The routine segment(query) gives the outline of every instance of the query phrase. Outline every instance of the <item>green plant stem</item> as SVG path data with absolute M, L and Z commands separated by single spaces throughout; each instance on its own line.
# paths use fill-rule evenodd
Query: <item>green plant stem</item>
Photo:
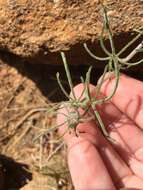
M 111 47 L 112 53 L 112 55 L 115 55 L 115 48 L 113 39 L 112 34 L 110 27 L 108 18 L 107 13 L 106 7 L 103 5 L 102 4 L 103 10 L 104 23 L 105 31 L 106 29 L 109 35 L 109 39 Z
M 143 41 L 129 54 L 126 58 L 122 58 L 123 61 L 126 62 L 127 62 L 133 58 L 138 52 L 138 49 L 139 51 L 142 47 L 143 49 Z
M 33 139 L 33 142 L 37 141 L 39 138 L 45 134 L 52 132 L 56 130 L 60 127 L 66 124 L 67 122 L 68 121 L 64 121 L 64 122 L 60 124 L 48 129 L 49 130 L 46 129 L 43 131 L 37 136 Z
M 104 69 L 104 71 L 100 79 L 100 83 L 97 84 L 96 91 L 96 99 L 100 94 L 101 87 L 104 81 L 105 76 L 107 72 L 108 68 L 109 65 L 106 65 Z
M 109 135 L 102 120 L 100 115 L 96 108 L 92 106 L 93 111 L 95 116 L 95 118 L 98 122 L 101 129 L 105 137 L 109 137 Z
M 76 98 L 73 88 L 73 83 L 71 77 L 70 71 L 68 66 L 64 52 L 61 52 L 61 54 L 63 61 L 66 73 L 68 81 L 70 88 L 72 94 L 74 99 L 76 100 Z
M 122 48 L 121 52 L 120 50 L 118 54 L 117 52 L 117 56 L 120 56 L 125 50 L 126 52 L 126 48 L 127 49 L 136 41 L 141 37 L 141 34 L 139 34 L 134 38 L 123 48 Z
M 92 53 L 87 46 L 87 44 L 85 42 L 83 45 L 85 49 L 91 57 L 97 60 L 101 61 L 105 61 L 109 60 L 109 57 L 103 57 L 105 58 L 99 57 L 97 56 Z
M 66 91 L 63 86 L 61 82 L 59 73 L 56 74 L 57 78 L 57 81 L 62 91 L 67 98 L 73 100 Z
M 127 68 L 138 65 L 141 63 L 143 63 L 143 60 L 140 60 L 136 62 L 133 63 L 127 62 L 122 61 L 124 60 L 118 59 L 122 64 L 128 66 Z
M 104 39 L 104 32 L 105 28 L 103 27 L 100 38 L 100 43 L 101 47 L 105 53 L 106 54 L 107 54 L 109 58 L 111 55 L 111 54 L 106 48 L 104 44 L 103 37 Z

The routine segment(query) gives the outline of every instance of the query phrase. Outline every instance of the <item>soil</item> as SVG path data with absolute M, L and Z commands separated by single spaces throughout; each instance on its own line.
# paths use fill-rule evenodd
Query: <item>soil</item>
M 37 84 L 26 76 L 27 71 L 32 75 L 36 75 L 37 82 L 41 81 L 40 74 L 38 79 L 37 71 L 31 73 L 31 68 L 28 68 L 21 64 L 23 73 L 22 73 L 15 67 L 20 64 L 15 61 L 15 65 L 11 66 L 6 63 L 0 61 L 0 132 L 0 161 L 1 165 L 0 170 L 0 189 L 4 190 L 17 189 L 29 190 L 50 189 L 72 190 L 72 186 L 70 179 L 69 172 L 67 167 L 65 154 L 67 150 L 63 147 L 59 149 L 54 156 L 50 156 L 61 144 L 61 142 L 53 143 L 49 143 L 57 137 L 57 133 L 46 132 L 48 128 L 54 125 L 55 121 L 55 114 L 49 113 L 47 111 L 50 105 L 50 102 L 37 85 Z M 45 132 L 43 138 L 38 138 L 38 137 L 44 129 Z M 47 94 L 52 93 L 46 87 Z M 40 87 L 44 89 L 44 86 Z

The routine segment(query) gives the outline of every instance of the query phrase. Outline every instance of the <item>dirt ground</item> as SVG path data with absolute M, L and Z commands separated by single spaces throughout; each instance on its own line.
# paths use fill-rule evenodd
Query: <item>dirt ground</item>
M 69 190 L 73 188 L 70 182 L 70 178 L 66 162 L 66 149 L 63 145 L 60 149 L 61 142 L 49 143 L 57 136 L 56 132 L 54 133 L 47 132 L 42 138 L 38 138 L 39 134 L 44 130 L 44 131 L 53 125 L 55 121 L 55 115 L 47 112 L 49 108 L 50 102 L 46 97 L 40 90 L 34 81 L 33 81 L 23 74 L 19 72 L 15 66 L 20 63 L 17 63 L 13 66 L 11 66 L 1 61 L 0 62 L 0 131 L 0 152 L 1 174 L 2 176 L 0 185 L 4 184 L 0 189 L 8 190 L 12 189 L 33 190 L 46 189 L 51 190 L 58 189 Z M 59 149 L 53 157 L 52 155 L 55 149 Z M 25 68 L 25 72 L 27 72 L 28 68 Z M 50 90 L 47 94 L 51 94 Z M 29 183 L 26 185 L 24 184 Z

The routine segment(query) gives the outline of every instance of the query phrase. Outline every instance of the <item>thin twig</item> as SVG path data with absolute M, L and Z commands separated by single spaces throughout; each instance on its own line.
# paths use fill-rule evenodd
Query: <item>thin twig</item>
M 129 55 L 125 58 L 120 59 L 120 61 L 121 61 L 125 64 L 135 56 L 142 47 L 143 49 L 143 40 Z

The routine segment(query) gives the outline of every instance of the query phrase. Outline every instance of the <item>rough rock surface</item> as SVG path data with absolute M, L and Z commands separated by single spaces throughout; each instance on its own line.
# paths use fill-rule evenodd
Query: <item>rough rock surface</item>
M 73 46 L 73 45 L 81 43 L 88 40 L 96 41 L 100 34 L 102 26 L 102 19 L 101 8 L 100 3 L 96 0 L 0 0 L 0 50 L 8 51 L 20 56 L 25 57 L 32 57 L 42 52 L 43 55 L 48 53 L 49 51 L 54 52 L 61 50 L 66 50 Z M 143 26 L 143 0 L 107 0 L 104 1 L 109 8 L 108 14 L 110 17 L 113 33 L 117 35 L 122 33 L 131 32 L 135 29 Z

